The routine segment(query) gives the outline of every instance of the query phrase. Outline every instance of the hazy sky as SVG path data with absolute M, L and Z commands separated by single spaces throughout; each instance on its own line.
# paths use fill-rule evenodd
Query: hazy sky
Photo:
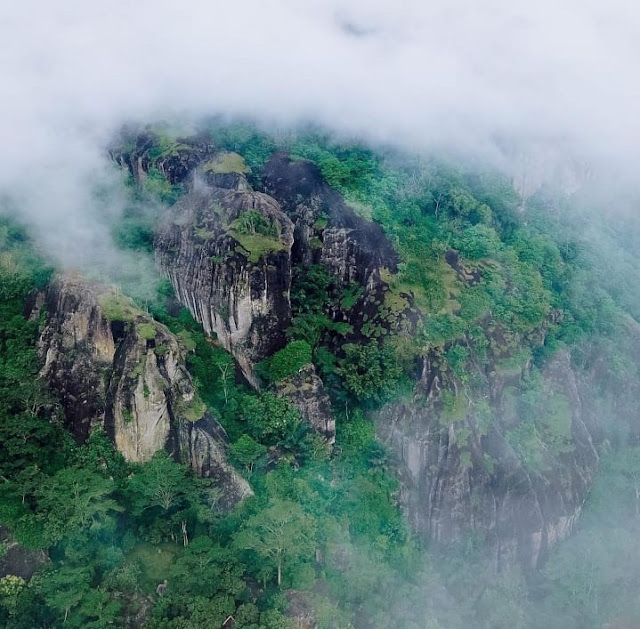
M 620 0 L 246 0 L 237 3 L 212 0 L 113 0 L 104 3 L 87 0 L 6 0 L 0 9 L 0 137 L 4 141 L 0 164 L 0 190 L 16 198 L 20 212 L 38 225 L 41 235 L 68 258 L 81 251 L 88 240 L 100 238 L 85 211 L 90 201 L 87 184 L 101 172 L 101 148 L 114 127 L 130 117 L 148 121 L 171 114 L 197 115 L 214 113 L 247 114 L 283 124 L 311 119 L 343 131 L 433 151 L 443 147 L 495 157 L 503 141 L 558 147 L 590 162 L 614 164 L 633 172 L 640 157 L 640 3 Z

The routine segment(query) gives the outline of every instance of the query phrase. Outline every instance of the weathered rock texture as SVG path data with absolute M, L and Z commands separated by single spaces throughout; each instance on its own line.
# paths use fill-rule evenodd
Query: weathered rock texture
M 160 142 L 158 135 L 151 131 L 138 132 L 132 129 L 125 128 L 109 150 L 110 158 L 123 168 L 127 169 L 136 181 L 140 183 L 145 181 L 151 168 L 155 168 L 172 184 L 179 184 L 186 180 L 197 166 L 208 160 L 216 153 L 216 149 L 210 137 L 206 134 L 185 138 L 178 139 L 174 141 Z
M 265 191 L 276 199 L 295 225 L 292 264 L 304 267 L 313 264 L 322 264 L 329 270 L 339 287 L 361 287 L 355 301 L 346 308 L 336 301 L 328 313 L 334 321 L 349 323 L 354 340 L 361 336 L 363 326 L 367 321 L 369 326 L 388 315 L 382 307 L 388 286 L 382 277 L 384 273 L 392 274 L 396 272 L 399 258 L 380 225 L 359 215 L 347 204 L 339 193 L 328 186 L 316 165 L 307 161 L 292 161 L 286 154 L 276 154 L 265 167 L 262 178 Z
M 543 372 L 544 390 L 549 396 L 560 395 L 570 403 L 570 433 L 559 452 L 545 454 L 542 465 L 529 466 L 513 448 L 505 433 L 519 422 L 504 393 L 508 381 L 497 382 L 494 377 L 492 396 L 493 419 L 488 426 L 471 405 L 454 419 L 447 420 L 440 403 L 442 378 L 434 364 L 426 361 L 422 380 L 413 403 L 394 403 L 382 409 L 377 418 L 377 432 L 398 458 L 402 489 L 400 498 L 412 526 L 427 539 L 446 544 L 459 541 L 469 534 L 480 534 L 493 552 L 497 569 L 516 562 L 526 567 L 535 567 L 556 542 L 568 536 L 580 513 L 597 468 L 598 458 L 587 426 L 592 423 L 585 400 L 589 395 L 573 371 L 568 353 L 560 352 Z
M 223 491 L 223 504 L 230 506 L 251 492 L 249 486 L 226 461 L 224 431 L 210 415 L 198 397 L 184 363 L 182 352 L 177 340 L 166 328 L 135 307 L 126 297 L 101 285 L 91 285 L 76 277 L 62 276 L 51 284 L 46 295 L 46 323 L 40 339 L 40 350 L 43 360 L 42 376 L 60 398 L 65 410 L 67 428 L 81 441 L 85 440 L 94 426 L 101 425 L 128 461 L 146 462 L 159 450 L 166 449 L 200 475 L 212 478 Z
M 330 400 L 324 389 L 323 382 L 318 376 L 313 365 L 308 365 L 293 376 L 276 384 L 276 394 L 286 398 L 299 410 L 302 420 L 309 424 L 314 431 L 325 437 L 329 444 L 333 444 L 335 440 L 335 419 L 332 412 Z
M 162 271 L 170 280 L 178 298 L 202 325 L 207 333 L 216 335 L 225 348 L 233 354 L 248 380 L 254 384 L 253 365 L 282 347 L 286 341 L 284 334 L 290 320 L 291 249 L 293 242 L 293 225 L 275 200 L 264 194 L 248 190 L 236 183 L 232 189 L 198 185 L 172 208 L 158 233 L 155 246 L 156 258 Z

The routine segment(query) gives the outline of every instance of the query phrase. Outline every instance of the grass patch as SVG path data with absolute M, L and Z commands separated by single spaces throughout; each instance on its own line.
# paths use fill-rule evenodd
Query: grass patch
M 165 543 L 154 545 L 144 542 L 140 542 L 134 546 L 128 555 L 128 560 L 139 564 L 142 570 L 140 582 L 141 587 L 145 593 L 155 594 L 158 584 L 169 578 L 169 573 L 180 551 L 179 547 L 170 543 Z
M 106 318 L 111 321 L 117 321 L 130 322 L 135 320 L 135 318 L 141 314 L 141 310 L 135 305 L 131 299 L 121 294 L 111 293 L 104 293 L 98 297 L 98 302 Z
M 248 260 L 252 263 L 256 263 L 264 255 L 284 250 L 287 248 L 279 239 L 259 234 L 250 234 L 242 233 L 232 227 L 228 230 L 230 234 L 248 254 Z
M 157 326 L 153 323 L 142 323 L 137 326 L 137 329 L 140 336 L 142 338 L 145 340 L 152 340 L 155 338 L 157 331 Z
M 230 152 L 228 153 L 223 153 L 206 163 L 202 169 L 206 172 L 210 172 L 216 174 L 224 174 L 235 173 L 244 174 L 249 173 L 251 169 L 246 164 L 243 157 L 236 153 Z
M 201 420 L 206 412 L 207 408 L 206 406 L 197 393 L 196 393 L 191 401 L 187 403 L 180 401 L 178 405 L 178 409 L 180 413 L 187 421 L 194 422 Z

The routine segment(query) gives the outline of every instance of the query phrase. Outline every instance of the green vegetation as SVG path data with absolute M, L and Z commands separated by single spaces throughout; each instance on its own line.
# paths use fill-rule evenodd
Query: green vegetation
M 111 321 L 132 322 L 142 313 L 130 298 L 120 293 L 113 292 L 109 292 L 98 295 L 98 302 L 106 318 Z
M 626 423 L 625 388 L 639 376 L 634 348 L 640 300 L 628 284 L 640 269 L 633 235 L 619 225 L 601 225 L 609 249 L 599 253 L 579 231 L 580 214 L 572 205 L 550 214 L 540 199 L 531 200 L 524 217 L 518 200 L 505 180 L 387 151 L 383 155 L 312 132 L 272 139 L 249 125 L 222 125 L 209 123 L 217 145 L 228 152 L 204 167 L 215 173 L 244 172 L 258 189 L 260 170 L 275 150 L 286 149 L 295 157 L 316 162 L 325 178 L 361 216 L 377 221 L 401 257 L 396 271 L 379 269 L 384 286 L 374 296 L 355 283 L 343 286 L 322 264 L 296 265 L 291 290 L 292 316 L 287 345 L 258 366 L 268 388 L 254 392 L 240 376 L 234 360 L 174 301 L 169 283 L 162 282 L 137 333 L 146 341 L 157 339 L 159 322 L 178 337 L 198 394 L 176 405 L 181 417 L 198 422 L 209 409 L 227 431 L 230 460 L 256 492 L 230 513 L 223 512 L 220 489 L 160 452 L 144 465 L 127 464 L 100 429 L 79 445 L 65 432 L 61 407 L 39 380 L 38 316 L 24 317 L 32 291 L 47 283 L 50 273 L 21 229 L 0 221 L 0 522 L 23 548 L 46 550 L 51 559 L 29 582 L 16 577 L 0 578 L 0 626 L 10 629 L 105 629 L 138 623 L 148 629 L 218 627 L 232 614 L 239 629 L 287 629 L 288 596 L 309 605 L 321 629 L 456 629 L 601 628 L 605 623 L 638 624 L 638 531 L 640 459 Z M 426 362 L 438 377 L 431 428 L 456 439 L 432 456 L 451 456 L 467 475 L 480 465 L 488 483 L 504 483 L 505 462 L 472 447 L 498 435 L 514 458 L 507 463 L 537 479 L 566 465 L 573 447 L 571 399 L 544 376 L 549 357 L 570 347 L 574 367 L 596 372 L 603 402 L 614 396 L 621 417 L 601 422 L 601 471 L 575 535 L 549 554 L 547 565 L 524 574 L 506 561 L 498 572 L 480 534 L 462 534 L 460 544 L 423 546 L 411 536 L 398 505 L 400 493 L 393 462 L 377 439 L 367 411 L 412 392 Z M 114 233 L 121 248 L 149 252 L 158 208 L 176 200 L 181 191 L 162 174 L 159 160 L 191 149 L 163 132 L 148 153 L 153 163 Z M 332 449 L 302 421 L 298 410 L 268 386 L 291 376 L 312 361 L 329 391 L 337 421 L 336 447 Z M 248 210 L 226 227 L 254 263 L 267 252 L 282 250 L 280 227 L 259 211 Z M 127 296 L 109 291 L 98 298 L 107 319 L 133 323 L 144 312 Z M 500 418 L 487 394 L 496 378 L 501 382 Z M 324 210 L 312 227 L 320 231 L 328 225 Z M 213 232 L 198 227 L 195 237 L 208 240 Z M 146 366 L 142 360 L 128 376 L 138 378 Z M 168 354 L 168 344 L 155 345 L 156 356 Z M 168 588 L 161 598 L 155 590 L 166 579 Z
M 286 249 L 285 244 L 279 238 L 280 228 L 266 216 L 256 210 L 249 210 L 241 213 L 239 217 L 228 225 L 228 231 L 248 254 L 249 261 L 255 264 L 263 255 L 273 252 L 281 251 Z
M 148 340 L 152 340 L 156 337 L 157 331 L 157 326 L 153 323 L 142 323 L 137 325 L 137 330 L 141 338 Z
M 272 382 L 276 382 L 294 375 L 299 372 L 301 368 L 311 363 L 312 359 L 312 348 L 305 340 L 297 340 L 289 343 L 288 345 L 260 363 L 257 368 L 259 372 L 263 377 Z
M 206 172 L 210 172 L 216 174 L 224 174 L 233 173 L 246 174 L 251 170 L 246 164 L 242 156 L 236 153 L 224 153 L 204 164 L 203 169 Z

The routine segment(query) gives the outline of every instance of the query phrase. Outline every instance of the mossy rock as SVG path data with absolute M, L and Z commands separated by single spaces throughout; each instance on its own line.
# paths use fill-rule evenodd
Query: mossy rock
M 147 340 L 153 340 L 157 333 L 157 326 L 153 323 L 142 323 L 137 325 L 137 329 L 138 333 L 142 339 Z
M 98 296 L 98 302 L 102 310 L 105 317 L 110 321 L 115 321 L 132 322 L 143 313 L 134 303 L 132 300 L 124 295 L 116 293 L 104 293 Z
M 232 228 L 228 231 L 232 236 L 248 254 L 247 257 L 250 263 L 257 263 L 262 256 L 285 250 L 286 246 L 277 238 L 266 236 L 259 234 L 250 234 L 242 233 Z
M 180 401 L 178 405 L 178 409 L 183 418 L 191 422 L 196 422 L 202 419 L 206 413 L 207 407 L 196 393 L 190 402 L 186 403 L 184 401 Z
M 204 164 L 203 171 L 215 174 L 226 174 L 233 173 L 244 174 L 249 173 L 251 169 L 247 165 L 241 155 L 233 152 L 223 153 Z

